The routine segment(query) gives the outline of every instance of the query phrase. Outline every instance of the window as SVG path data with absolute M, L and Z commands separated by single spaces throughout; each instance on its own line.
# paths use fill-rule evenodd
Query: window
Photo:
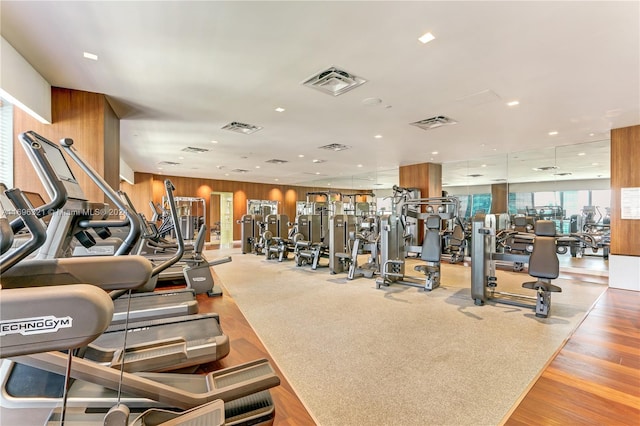
M 0 182 L 5 184 L 9 188 L 13 188 L 13 105 L 0 97 Z
M 491 203 L 491 194 L 487 193 L 488 194 L 474 194 L 472 197 L 472 201 L 471 216 L 473 216 L 477 213 L 490 213 Z
M 531 207 L 533 204 L 533 193 L 529 192 L 523 193 L 509 193 L 509 214 L 526 214 L 527 207 Z
M 580 215 L 581 211 L 584 206 L 589 205 L 589 190 L 580 190 L 578 191 L 563 191 L 562 195 L 563 199 L 563 208 L 565 211 L 565 217 L 569 218 L 573 215 Z

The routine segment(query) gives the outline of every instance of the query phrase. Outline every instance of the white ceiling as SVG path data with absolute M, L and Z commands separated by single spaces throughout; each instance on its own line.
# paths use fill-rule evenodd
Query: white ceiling
M 448 164 L 502 158 L 526 151 L 555 152 L 554 147 L 608 139 L 609 129 L 640 124 L 640 2 L 302 2 L 155 2 L 23 2 L 1 1 L 1 34 L 54 86 L 107 94 L 121 120 L 121 156 L 135 171 L 245 181 L 361 187 L 374 189 L 397 183 L 397 166 L 427 162 L 445 163 L 445 181 Z M 300 85 L 308 76 L 334 65 L 367 80 L 365 84 L 336 98 Z M 439 115 L 453 117 L 459 124 L 424 131 L 408 123 Z M 236 134 L 220 128 L 234 120 L 264 127 L 252 135 Z M 608 166 L 569 175 L 573 178 L 608 175 Z M 336 152 L 317 149 L 331 143 L 349 144 L 351 150 Z M 584 164 L 604 163 L 600 146 Z M 437 39 L 424 45 L 416 39 L 429 30 Z M 560 168 L 572 172 L 574 155 L 565 157 Z M 210 149 L 206 154 L 180 152 L 187 146 Z M 264 163 L 273 158 L 289 161 L 281 166 Z M 98 62 L 83 58 L 83 52 L 98 54 Z M 181 162 L 178 166 L 159 166 L 160 161 Z M 370 97 L 382 100 L 375 105 L 362 102 Z M 511 169 L 527 170 L 542 165 L 534 164 Z M 518 99 L 519 106 L 508 107 L 505 102 Z M 247 174 L 233 173 L 232 169 L 247 169 Z M 321 164 L 312 163 L 313 158 L 327 160 Z

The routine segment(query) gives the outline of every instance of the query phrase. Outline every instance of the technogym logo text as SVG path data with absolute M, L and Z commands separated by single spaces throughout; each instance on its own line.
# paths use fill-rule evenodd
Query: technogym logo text
M 0 336 L 15 334 L 28 335 L 46 333 L 53 333 L 62 328 L 71 328 L 73 319 L 69 317 L 58 318 L 54 316 L 43 316 L 39 317 L 25 318 L 0 321 Z

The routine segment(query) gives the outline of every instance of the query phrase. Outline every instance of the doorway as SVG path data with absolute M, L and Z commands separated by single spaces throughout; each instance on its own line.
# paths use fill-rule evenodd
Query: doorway
M 218 245 L 222 248 L 231 248 L 233 243 L 233 192 L 212 192 L 210 199 L 210 217 L 211 231 L 210 240 L 211 244 Z

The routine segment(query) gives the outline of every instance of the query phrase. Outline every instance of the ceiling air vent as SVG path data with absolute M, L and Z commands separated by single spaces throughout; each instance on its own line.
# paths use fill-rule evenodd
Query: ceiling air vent
M 262 127 L 244 123 L 234 121 L 222 127 L 222 129 L 233 131 L 239 133 L 246 134 L 250 134 L 262 129 Z
M 159 165 L 174 166 L 180 165 L 181 163 L 169 161 L 162 161 L 158 163 Z
M 277 164 L 283 164 L 288 162 L 287 160 L 273 159 L 269 159 L 271 160 L 267 160 L 266 163 Z
M 235 169 L 231 170 L 232 172 L 237 173 L 245 173 L 249 172 L 249 170 L 243 169 Z
M 341 151 L 346 150 L 352 148 L 349 146 L 341 144 L 333 143 L 334 144 L 329 144 L 324 146 L 320 146 L 319 149 L 322 149 L 334 151 Z
M 481 174 L 469 174 L 466 176 L 474 178 L 484 176 Z
M 181 151 L 192 153 L 202 153 L 210 151 L 207 149 L 195 147 L 185 147 L 187 148 L 183 148 Z
M 457 124 L 457 121 L 451 118 L 444 116 L 440 115 L 411 123 L 410 124 L 423 129 L 428 130 L 436 128 L 447 125 Z
M 562 172 L 560 173 L 554 173 L 554 176 L 569 176 L 573 174 L 570 172 Z
M 559 168 L 556 166 L 543 166 L 545 167 L 541 167 L 533 168 L 534 171 L 549 171 L 554 170 Z
M 335 67 L 331 67 L 326 70 L 320 72 L 310 77 L 302 83 L 302 84 L 333 96 L 338 96 L 365 83 L 367 80 Z

